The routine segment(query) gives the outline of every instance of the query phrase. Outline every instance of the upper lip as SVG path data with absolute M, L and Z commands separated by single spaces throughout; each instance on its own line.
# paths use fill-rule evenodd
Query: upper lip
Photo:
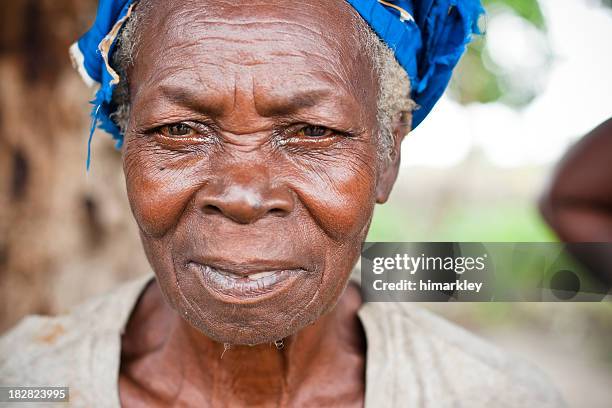
M 211 259 L 190 259 L 188 263 L 192 262 L 202 265 L 208 266 L 215 269 L 235 275 L 246 277 L 253 274 L 264 272 L 291 270 L 307 270 L 302 266 L 298 265 L 294 262 L 282 260 L 249 260 L 244 262 L 210 258 Z

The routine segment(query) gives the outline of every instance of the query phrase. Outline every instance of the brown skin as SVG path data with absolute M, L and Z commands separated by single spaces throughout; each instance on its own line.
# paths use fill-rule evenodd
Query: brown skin
M 572 147 L 561 161 L 553 177 L 540 202 L 540 208 L 543 215 L 562 241 L 569 242 L 612 242 L 612 119 L 609 119 L 588 134 Z M 612 254 L 609 247 L 602 246 L 598 248 L 594 247 L 575 254 L 603 281 L 612 284 Z
M 366 342 L 356 314 L 361 302 L 358 289 L 346 284 L 370 225 L 374 204 L 387 200 L 399 168 L 399 145 L 408 125 L 397 119 L 392 164 L 383 166 L 378 159 L 376 107 L 378 85 L 370 61 L 360 52 L 353 20 L 360 18 L 345 1 L 309 0 L 300 3 L 262 0 L 254 8 L 250 2 L 191 1 L 157 2 L 147 15 L 134 65 L 129 75 L 132 110 L 123 155 L 128 195 L 147 256 L 157 276 L 139 301 L 123 336 L 120 393 L 123 406 L 304 406 L 363 405 Z M 273 272 L 284 280 L 245 291 L 215 286 L 225 273 L 242 278 L 253 273 L 290 270 L 290 274 Z M 223 271 L 208 280 L 204 268 Z M 269 344 L 284 338 L 282 351 Z M 233 344 L 223 355 L 223 343 Z

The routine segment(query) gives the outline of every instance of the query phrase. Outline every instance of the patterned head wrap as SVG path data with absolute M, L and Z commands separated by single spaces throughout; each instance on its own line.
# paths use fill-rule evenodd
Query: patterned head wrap
M 405 69 L 411 81 L 411 96 L 417 105 L 412 121 L 415 129 L 431 110 L 446 88 L 455 67 L 474 33 L 478 33 L 477 21 L 483 10 L 479 0 L 347 0 L 393 52 L 400 65 Z M 89 142 L 96 126 L 110 133 L 120 147 L 123 141 L 123 135 L 110 116 L 114 109 L 112 102 L 113 89 L 119 83 L 119 77 L 110 66 L 110 57 L 114 50 L 118 33 L 130 14 L 135 0 L 100 0 L 94 25 L 70 49 L 73 62 L 88 85 L 100 84 L 93 102 L 92 125 Z

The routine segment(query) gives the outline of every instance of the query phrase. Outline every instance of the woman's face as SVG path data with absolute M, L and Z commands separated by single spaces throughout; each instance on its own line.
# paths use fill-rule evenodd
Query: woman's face
M 354 30 L 354 11 L 344 1 L 312 0 L 299 2 L 259 1 L 256 7 L 247 7 L 244 2 L 194 1 L 156 2 L 140 27 L 140 41 L 130 75 L 131 115 L 124 152 L 124 167 L 129 198 L 148 258 L 168 302 L 193 325 L 216 341 L 238 344 L 257 344 L 284 338 L 310 323 L 335 304 L 345 286 L 368 229 L 373 210 L 377 178 L 376 113 L 377 83 L 369 60 L 364 56 Z

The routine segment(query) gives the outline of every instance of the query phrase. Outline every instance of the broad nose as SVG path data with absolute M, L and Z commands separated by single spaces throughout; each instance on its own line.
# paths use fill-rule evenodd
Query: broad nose
M 227 173 L 217 180 L 212 180 L 200 189 L 197 196 L 197 206 L 206 214 L 215 214 L 224 216 L 240 224 L 249 224 L 268 216 L 285 217 L 293 211 L 294 201 L 293 195 L 288 188 L 272 185 L 270 180 L 252 167 L 249 171 L 236 174 L 235 172 Z

